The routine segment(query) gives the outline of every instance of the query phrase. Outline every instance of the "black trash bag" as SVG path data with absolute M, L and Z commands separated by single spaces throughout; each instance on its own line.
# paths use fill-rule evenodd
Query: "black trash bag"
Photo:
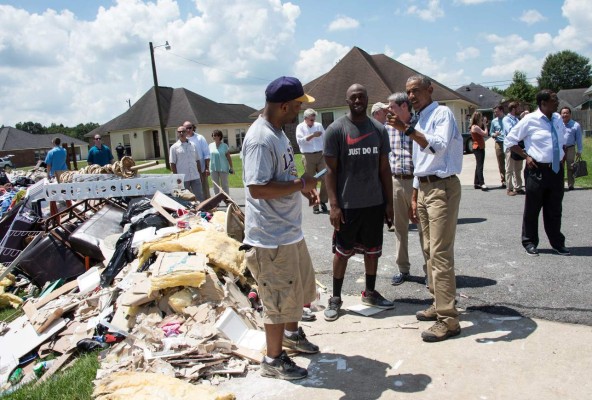
M 140 219 L 132 224 L 130 228 L 134 232 L 150 227 L 154 227 L 158 230 L 167 227 L 171 226 L 171 223 L 164 217 L 158 213 L 153 214 L 149 214 Z
M 101 273 L 101 287 L 105 288 L 111 285 L 115 277 L 127 263 L 132 262 L 135 258 L 131 247 L 134 235 L 134 231 L 131 229 L 121 235 L 116 244 L 116 249 L 114 254 L 108 264 L 106 269 Z
M 100 342 L 96 340 L 92 339 L 85 338 L 77 342 L 76 346 L 79 351 L 84 352 L 91 352 L 97 349 L 105 349 L 110 347 L 107 343 Z
M 138 215 L 152 207 L 150 203 L 151 199 L 146 197 L 139 197 L 131 199 L 128 205 L 127 209 L 122 218 L 120 225 L 122 227 L 127 224 L 131 222 L 131 220 L 134 216 Z
M 28 187 L 36 183 L 35 182 L 35 181 L 27 177 L 23 176 L 20 176 L 16 178 L 13 183 L 14 186 L 24 187 Z

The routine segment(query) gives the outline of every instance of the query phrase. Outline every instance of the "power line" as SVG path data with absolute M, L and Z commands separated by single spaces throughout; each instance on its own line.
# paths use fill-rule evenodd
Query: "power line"
M 170 54 L 181 59 L 197 64 L 203 66 L 228 73 L 231 74 L 235 74 L 239 72 L 240 71 L 234 71 L 228 70 L 210 65 L 200 61 L 196 60 L 183 56 L 180 55 L 170 51 L 167 53 Z M 259 80 L 264 82 L 268 82 L 272 79 L 254 76 L 249 73 L 246 74 L 249 75 L 249 78 Z

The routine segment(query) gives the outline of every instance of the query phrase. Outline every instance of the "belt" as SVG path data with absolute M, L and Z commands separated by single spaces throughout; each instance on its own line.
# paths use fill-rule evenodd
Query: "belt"
M 552 163 L 542 163 L 535 161 L 537 166 L 537 167 L 542 168 L 552 168 Z
M 406 180 L 413 179 L 414 177 L 414 175 L 410 174 L 392 174 L 393 178 L 398 179 Z
M 316 151 L 318 152 L 314 152 L 302 153 L 305 154 L 317 154 L 323 152 L 321 151 Z
M 419 181 L 422 183 L 429 183 L 438 181 L 443 180 L 447 180 L 451 178 L 456 176 L 457 175 L 452 175 L 447 177 L 441 178 L 436 175 L 427 175 L 429 176 L 418 177 Z
M 573 147 L 575 147 L 575 143 L 574 145 L 570 145 L 565 147 L 567 149 Z

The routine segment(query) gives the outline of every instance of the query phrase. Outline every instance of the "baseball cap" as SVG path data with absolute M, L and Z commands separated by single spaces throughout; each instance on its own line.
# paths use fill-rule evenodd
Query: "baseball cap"
M 314 102 L 316 100 L 311 96 L 305 94 L 302 84 L 297 78 L 283 76 L 276 79 L 268 85 L 265 92 L 266 96 L 266 101 L 272 103 L 281 103 L 296 100 L 303 102 L 310 103 Z
M 381 102 L 378 102 L 374 104 L 371 109 L 371 115 L 372 115 L 377 111 L 381 109 L 387 109 L 388 107 L 389 106 Z

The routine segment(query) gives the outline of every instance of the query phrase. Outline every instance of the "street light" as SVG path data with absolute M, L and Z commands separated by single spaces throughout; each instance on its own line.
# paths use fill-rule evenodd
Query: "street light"
M 170 166 L 169 159 L 168 149 L 166 149 L 167 140 L 160 102 L 159 93 L 159 89 L 156 70 L 155 63 L 154 53 L 154 49 L 160 47 L 165 47 L 166 50 L 170 50 L 171 46 L 169 44 L 166 40 L 165 44 L 157 46 L 153 46 L 153 42 L 149 42 L 149 47 L 151 56 L 152 68 L 154 84 L 154 89 L 156 98 L 156 102 L 158 114 L 162 141 L 166 168 L 170 170 Z

